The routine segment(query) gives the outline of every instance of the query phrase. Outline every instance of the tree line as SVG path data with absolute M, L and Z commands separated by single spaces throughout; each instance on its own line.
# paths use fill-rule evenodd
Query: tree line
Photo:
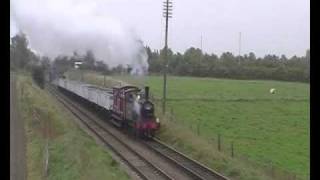
M 222 53 L 220 57 L 214 53 L 210 54 L 204 53 L 198 48 L 191 47 L 183 53 L 175 53 L 169 48 L 167 57 L 168 67 L 168 73 L 172 75 L 185 76 L 207 77 L 241 79 L 262 79 L 305 82 L 309 82 L 310 78 L 310 50 L 308 49 L 303 57 L 294 56 L 288 59 L 285 55 L 278 56 L 274 55 L 267 55 L 262 58 L 257 58 L 253 52 L 240 56 L 236 56 L 229 52 Z M 48 57 L 38 55 L 29 48 L 28 44 L 28 40 L 25 34 L 20 33 L 11 38 L 10 47 L 10 68 L 14 70 L 17 69 L 23 69 L 31 71 L 37 76 L 39 82 L 44 81 L 44 77 L 39 79 L 40 74 L 45 74 L 60 76 L 67 71 L 74 68 L 75 62 L 80 61 L 84 64 L 78 67 L 81 69 L 97 71 L 107 75 L 123 73 L 129 73 L 132 68 L 128 65 L 120 65 L 111 68 L 101 60 L 97 59 L 91 50 L 87 50 L 85 54 L 81 55 L 75 51 L 71 56 L 62 55 L 52 59 Z M 150 47 L 145 47 L 148 56 L 149 74 L 161 74 L 165 66 L 164 54 L 164 50 L 151 50 Z
M 236 56 L 229 52 L 222 53 L 220 57 L 215 54 L 210 54 L 204 53 L 198 48 L 191 47 L 182 54 L 178 52 L 174 53 L 169 48 L 167 53 L 168 73 L 173 75 L 184 76 L 209 77 L 221 78 L 244 79 L 260 79 L 277 80 L 290 81 L 309 82 L 310 78 L 310 49 L 307 50 L 305 56 L 300 57 L 294 56 L 288 59 L 285 55 L 278 56 L 274 55 L 266 55 L 262 58 L 257 58 L 253 52 L 251 52 L 242 56 Z M 164 50 L 151 50 L 148 46 L 146 48 L 148 54 L 149 72 L 154 73 L 161 73 L 165 64 L 164 55 Z
M 46 61 L 43 59 L 28 47 L 28 41 L 25 34 L 21 33 L 18 34 L 10 39 L 10 70 L 17 71 L 17 70 L 21 70 L 29 72 L 31 72 L 32 76 L 32 77 L 38 85 L 42 88 L 44 88 L 45 76 L 45 72 L 48 67 L 45 64 Z

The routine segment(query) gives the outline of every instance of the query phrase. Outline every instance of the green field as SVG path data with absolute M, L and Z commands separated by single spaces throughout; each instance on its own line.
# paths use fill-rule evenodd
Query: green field
M 309 131 L 310 127 L 309 84 L 301 83 L 273 81 L 253 80 L 233 80 L 208 78 L 174 77 L 169 76 L 168 81 L 167 89 L 168 106 L 168 112 L 174 116 L 170 123 L 176 125 L 182 126 L 196 135 L 199 122 L 199 127 L 200 137 L 210 143 L 216 142 L 218 133 L 222 138 L 222 144 L 228 149 L 232 141 L 234 144 L 234 153 L 236 157 L 247 157 L 252 162 L 263 165 L 268 166 L 272 165 L 275 169 L 287 171 L 290 173 L 296 174 L 300 177 L 308 177 L 310 168 L 309 163 L 310 140 Z M 116 76 L 111 78 L 139 85 L 146 84 L 152 88 L 150 90 L 155 99 L 161 100 L 162 95 L 162 85 L 163 81 L 162 77 L 156 76 L 150 76 L 141 78 L 124 76 Z M 91 82 L 95 81 L 101 83 L 102 76 L 88 74 L 87 79 Z M 161 104 L 158 100 L 158 115 L 161 116 Z M 268 91 L 272 88 L 276 88 L 276 93 L 272 94 Z M 164 133 L 159 137 L 169 137 Z

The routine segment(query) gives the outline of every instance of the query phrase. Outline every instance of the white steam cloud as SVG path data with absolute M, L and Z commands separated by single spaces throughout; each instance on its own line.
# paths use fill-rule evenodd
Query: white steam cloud
M 121 64 L 125 66 L 131 65 L 133 74 L 142 74 L 146 73 L 148 68 L 147 55 L 142 43 L 139 39 L 134 31 L 124 25 L 119 21 L 105 12 L 98 11 L 98 1 L 82 0 L 10 0 L 11 7 L 10 18 L 18 29 L 27 34 L 31 48 L 43 55 L 53 58 L 59 55 L 71 55 L 75 50 L 80 54 L 84 54 L 86 50 L 92 50 L 98 60 L 102 60 L 110 66 L 115 66 Z
M 135 112 L 136 112 L 139 117 L 140 115 L 140 111 L 141 107 L 138 101 L 138 99 L 135 99 L 134 101 L 133 108 Z

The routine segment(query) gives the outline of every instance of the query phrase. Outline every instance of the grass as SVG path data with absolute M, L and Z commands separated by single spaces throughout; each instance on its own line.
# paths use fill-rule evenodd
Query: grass
M 271 162 L 275 165 L 300 174 L 306 172 L 309 168 L 308 164 L 309 160 L 309 140 L 308 131 L 309 127 L 307 123 L 308 119 L 302 114 L 307 114 L 307 110 L 308 102 L 262 102 L 202 102 L 193 101 L 180 103 L 169 102 L 169 106 L 176 107 L 174 112 L 181 119 L 177 121 L 187 125 L 196 124 L 200 121 L 200 135 L 206 139 L 215 138 L 217 133 L 221 134 L 225 145 L 229 145 L 233 140 L 236 153 L 240 153 L 248 156 L 256 161 L 263 163 Z M 185 107 L 189 107 L 187 111 Z M 207 109 L 202 108 L 207 106 Z
M 25 76 L 19 75 L 17 79 L 17 86 L 20 110 L 26 123 L 27 149 L 27 179 L 43 179 L 45 175 L 45 149 L 46 141 L 48 138 L 49 155 L 48 174 L 47 179 L 78 179 L 82 180 L 93 179 L 120 179 L 122 180 L 129 179 L 129 176 L 119 168 L 119 164 L 111 158 L 108 152 L 101 147 L 89 136 L 75 124 L 73 117 L 60 106 L 54 98 L 45 91 L 40 89 L 34 84 L 29 76 Z
M 164 117 L 160 114 L 163 78 L 155 75 L 142 78 L 123 76 L 116 76 L 111 78 L 139 85 L 147 84 L 151 87 L 150 91 L 157 100 L 157 113 L 163 124 L 161 132 L 158 136 L 163 140 L 207 165 L 234 179 L 285 179 L 289 173 L 305 179 L 309 176 L 310 129 L 309 85 L 304 83 L 255 80 L 234 80 L 207 78 L 179 77 L 169 77 L 167 86 L 168 108 L 169 113 Z M 103 77 L 89 72 L 84 78 L 89 82 L 102 85 Z M 217 134 L 222 136 L 222 152 L 217 151 Z M 235 158 L 230 158 L 230 150 L 231 142 L 234 143 Z M 276 88 L 276 94 L 268 93 L 271 88 Z M 198 123 L 200 135 L 196 134 Z M 269 172 L 270 168 L 272 166 L 273 172 Z

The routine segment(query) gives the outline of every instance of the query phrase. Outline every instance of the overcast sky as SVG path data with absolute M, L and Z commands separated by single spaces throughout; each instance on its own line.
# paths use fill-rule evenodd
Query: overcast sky
M 191 46 L 200 48 L 201 37 L 202 35 L 202 47 L 205 52 L 219 54 L 228 51 L 238 55 L 239 49 L 239 32 L 241 32 L 241 54 L 253 52 L 258 56 L 263 56 L 266 54 L 274 54 L 279 55 L 284 54 L 289 57 L 296 55 L 300 56 L 305 55 L 306 49 L 310 48 L 310 2 L 307 0 L 222 0 L 173 0 L 173 17 L 169 21 L 169 37 L 168 46 L 175 51 L 182 52 Z M 151 47 L 151 49 L 158 49 L 164 47 L 164 33 L 165 21 L 162 15 L 162 5 L 163 1 L 147 0 L 90 0 L 96 4 L 95 13 L 109 16 L 135 31 L 145 44 Z M 11 36 L 16 33 L 17 29 L 12 18 L 11 21 Z M 55 1 L 58 3 L 64 2 L 62 1 Z

